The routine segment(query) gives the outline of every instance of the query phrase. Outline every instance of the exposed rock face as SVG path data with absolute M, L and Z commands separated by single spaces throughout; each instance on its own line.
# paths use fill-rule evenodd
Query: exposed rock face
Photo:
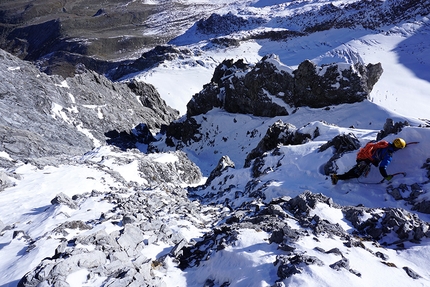
M 429 228 L 429 224 L 419 219 L 417 215 L 411 213 L 403 209 L 397 208 L 390 208 L 374 209 L 362 207 L 344 207 L 343 210 L 345 216 L 354 226 L 357 230 L 357 233 L 363 236 L 367 236 L 378 241 L 385 246 L 398 245 L 401 247 L 405 241 L 417 242 L 430 235 Z M 365 213 L 370 216 L 369 218 L 364 221 L 363 222 L 362 217 Z M 394 235 L 398 238 L 391 238 L 390 235 Z
M 139 152 L 123 154 L 119 151 L 109 156 L 119 165 L 128 165 L 130 160 L 138 160 L 138 172 L 146 184 L 142 185 L 126 181 L 118 174 L 112 174 L 123 188 L 112 188 L 112 192 L 100 192 L 94 191 L 75 196 L 71 199 L 63 194 L 59 194 L 51 201 L 53 209 L 60 209 L 62 205 L 80 209 L 84 206 L 87 200 L 111 204 L 112 208 L 98 218 L 84 221 L 78 220 L 69 220 L 57 226 L 40 237 L 33 239 L 17 230 L 15 237 L 21 236 L 33 245 L 48 238 L 58 241 L 58 246 L 52 256 L 42 260 L 38 266 L 26 274 L 20 281 L 18 286 L 38 286 L 49 284 L 56 286 L 69 286 L 66 279 L 70 274 L 83 268 L 88 270 L 88 282 L 97 277 L 104 277 L 104 285 L 115 286 L 154 286 L 161 287 L 166 285 L 159 275 L 167 257 L 180 257 L 182 248 L 189 243 L 178 230 L 177 222 L 169 217 L 160 216 L 160 214 L 174 212 L 183 220 L 191 220 L 197 229 L 209 218 L 215 215 L 217 208 L 208 208 L 191 201 L 187 198 L 187 191 L 179 187 L 180 183 L 195 183 L 201 180 L 200 170 L 180 151 L 171 154 L 178 159 L 173 162 L 158 162 L 151 160 L 151 156 Z M 159 257 L 155 260 L 145 257 L 140 251 L 161 244 L 174 246 L 168 254 Z M 107 171 L 110 170 L 98 160 L 97 154 L 89 153 L 77 165 L 88 165 Z M 115 231 L 108 233 L 102 225 L 107 224 L 117 227 Z M 71 229 L 75 234 L 71 240 L 65 240 Z M 30 254 L 33 249 L 29 247 L 25 252 Z M 0 221 L 0 231 L 3 229 Z
M 336 64 L 318 67 L 310 61 L 303 61 L 294 73 L 294 92 L 290 100 L 293 106 L 307 106 L 316 108 L 344 103 L 352 103 L 361 101 L 367 99 L 374 85 L 379 79 L 383 72 L 381 63 L 364 65 L 360 64 L 350 65 L 346 68 Z
M 277 255 L 273 265 L 274 270 L 279 278 L 279 281 L 304 272 L 304 266 L 309 265 L 328 266 L 333 270 L 328 272 L 334 272 L 344 269 L 359 277 L 361 276 L 360 270 L 356 270 L 350 267 L 349 255 L 336 248 L 325 250 L 319 246 L 314 249 L 321 254 L 332 254 L 339 257 L 331 262 L 324 262 L 318 256 L 311 256 L 295 249 L 296 243 L 305 237 L 311 236 L 318 243 L 318 236 L 339 238 L 347 248 L 361 248 L 382 260 L 384 264 L 390 265 L 389 257 L 379 251 L 375 253 L 363 245 L 362 240 L 373 241 L 376 246 L 380 244 L 390 247 L 402 248 L 404 241 L 414 242 L 430 236 L 428 229 L 429 225 L 412 214 L 402 209 L 393 208 L 379 209 L 373 209 L 362 207 L 343 207 L 333 203 L 332 199 L 320 194 L 314 194 L 310 192 L 305 192 L 293 198 L 278 198 L 256 209 L 257 203 L 249 203 L 236 210 L 232 211 L 224 223 L 205 235 L 201 240 L 193 245 L 184 247 L 179 266 L 183 269 L 202 265 L 204 261 L 211 259 L 209 255 L 234 245 L 241 228 L 267 231 L 270 235 L 269 243 L 277 245 L 279 250 L 283 251 L 283 255 Z M 320 204 L 336 209 L 341 209 L 346 218 L 357 229 L 352 232 L 347 232 L 338 224 L 334 224 L 316 215 L 312 215 L 312 211 Z M 405 266 L 404 270 L 413 278 L 419 278 L 420 275 L 413 271 L 409 272 L 410 267 Z M 294 229 L 289 222 L 293 220 L 301 226 Z M 363 220 L 365 212 L 367 220 Z
M 240 113 L 271 117 L 288 115 L 286 108 L 281 102 L 293 107 L 307 106 L 316 108 L 344 103 L 359 102 L 367 98 L 383 71 L 380 63 L 364 65 L 360 64 L 350 65 L 332 64 L 319 67 L 307 60 L 300 64 L 297 70 L 291 71 L 281 65 L 277 56 L 271 55 L 265 57 L 254 66 L 245 64 L 240 60 L 235 63 L 231 60 L 226 60 L 218 66 L 210 83 L 206 85 L 202 91 L 194 96 L 187 106 L 187 115 L 192 116 L 205 113 L 212 108 L 221 107 L 230 113 Z
M 366 66 L 359 64 L 354 65 L 340 64 L 335 64 L 319 67 L 309 61 L 304 61 L 297 70 L 293 71 L 282 65 L 276 55 L 270 55 L 265 57 L 254 66 L 241 61 L 225 60 L 215 69 L 211 82 L 205 85 L 202 91 L 194 95 L 187 105 L 187 119 L 172 123 L 166 133 L 168 145 L 173 146 L 173 138 L 186 144 L 199 139 L 199 126 L 194 117 L 206 113 L 214 108 L 221 108 L 231 113 L 250 114 L 257 116 L 271 117 L 288 115 L 287 107 L 295 107 L 306 106 L 317 108 L 344 103 L 350 103 L 362 101 L 367 98 L 374 85 L 382 73 L 382 68 L 380 63 L 374 65 L 370 64 Z M 245 164 L 249 164 L 248 158 Z
M 226 60 L 218 66 L 215 72 L 210 84 L 206 85 L 200 93 L 196 94 L 187 106 L 187 115 L 192 116 L 204 113 L 214 107 L 222 107 L 227 111 L 233 113 L 241 113 L 272 117 L 278 115 L 288 115 L 287 110 L 273 101 L 271 97 L 282 96 L 287 87 L 285 85 L 293 82 L 287 80 L 292 78 L 287 72 L 279 70 L 272 64 L 269 57 L 266 57 L 253 67 L 240 60 L 235 63 L 231 60 Z M 212 102 L 216 106 L 209 107 Z M 208 101 L 205 100 L 208 96 Z
M 182 56 L 193 54 L 190 50 L 184 48 L 180 49 L 170 45 L 166 45 L 162 46 L 157 46 L 153 49 L 149 51 L 144 53 L 137 59 L 133 61 L 122 63 L 112 71 L 109 72 L 109 78 L 112 78 L 113 80 L 117 80 L 127 75 L 148 69 L 153 67 L 165 61 L 170 61 L 178 58 Z
M 344 153 L 351 151 L 358 150 L 360 147 L 360 142 L 353 133 L 348 133 L 350 134 L 345 134 L 339 135 L 320 147 L 319 150 L 321 152 L 331 147 L 335 147 L 335 153 L 325 165 L 323 169 L 325 176 L 337 172 L 338 168 L 336 164 L 336 160 L 340 158 Z
M 235 15 L 230 12 L 224 15 L 220 15 L 215 13 L 206 19 L 199 20 L 196 24 L 198 33 L 207 34 L 220 35 L 220 33 L 225 35 L 245 29 L 249 29 L 253 27 L 256 27 L 268 21 L 260 18 L 252 18 L 246 19 Z
M 111 62 L 119 57 L 123 58 L 134 55 L 136 47 L 143 47 L 147 45 L 151 48 L 170 39 L 168 35 L 153 37 L 144 34 L 146 27 L 145 23 L 149 16 L 159 12 L 154 5 L 146 5 L 142 3 L 132 3 L 125 1 L 117 1 L 67 2 L 61 3 L 50 0 L 43 0 L 36 3 L 30 3 L 19 1 L 9 1 L 0 3 L 0 48 L 4 49 L 25 60 L 38 61 L 40 68 L 47 72 L 64 76 L 73 76 L 77 66 L 82 65 L 101 74 L 120 64 Z
M 170 123 L 174 119 L 178 118 L 179 112 L 173 109 L 169 106 L 166 103 L 161 97 L 158 92 L 153 85 L 142 82 L 139 82 L 135 80 L 130 81 L 127 85 L 136 96 L 138 96 L 140 101 L 144 107 L 148 107 L 155 112 L 155 114 L 163 120 L 163 124 Z M 149 126 L 152 127 L 152 125 Z
M 205 185 L 207 185 L 211 183 L 214 178 L 220 177 L 223 171 L 229 168 L 235 168 L 235 164 L 234 163 L 228 156 L 223 156 L 219 161 L 217 165 L 213 171 L 211 173 L 206 181 Z
M 109 132 L 128 132 L 141 123 L 145 123 L 149 129 L 158 129 L 175 119 L 180 114 L 167 106 L 152 86 L 142 83 L 119 84 L 113 83 L 104 77 L 92 72 L 87 72 L 72 78 L 63 79 L 58 76 L 48 76 L 38 71 L 34 66 L 0 50 L 0 83 L 0 150 L 8 153 L 12 159 L 35 160 L 45 157 L 64 155 L 77 155 L 82 154 L 96 146 L 105 144 L 109 137 Z M 0 167 L 10 162 L 0 157 Z
M 196 141 L 200 140 L 201 135 L 198 130 L 199 130 L 200 126 L 194 118 L 188 118 L 184 121 L 173 122 L 168 126 L 166 128 L 166 144 L 171 147 L 175 146 L 180 147 L 191 142 L 192 141 Z M 175 143 L 174 139 L 179 140 L 179 142 Z
M 307 22 L 304 31 L 309 32 L 322 31 L 333 28 L 349 27 L 350 28 L 361 26 L 368 29 L 374 29 L 390 23 L 398 23 L 399 19 L 403 19 L 406 17 L 414 18 L 422 13 L 426 14 L 430 12 L 430 3 L 428 0 L 422 1 L 407 0 L 405 1 L 394 1 L 387 3 L 377 2 L 359 1 L 347 4 L 341 8 L 331 3 L 322 6 L 319 11 L 311 13 L 304 13 L 297 17 L 291 17 L 287 20 L 302 26 L 303 21 L 311 15 L 318 20 L 312 23 Z
M 376 140 L 378 140 L 378 141 L 382 139 L 390 134 L 396 134 L 400 132 L 405 126 L 409 126 L 409 124 L 407 121 L 403 122 L 399 122 L 393 123 L 395 122 L 391 119 L 387 119 L 385 124 L 384 124 L 383 128 L 378 134 Z
M 280 119 L 269 128 L 266 133 L 266 134 L 262 140 L 258 143 L 257 147 L 252 150 L 248 155 L 245 161 L 245 167 L 249 167 L 252 160 L 262 155 L 266 152 L 275 149 L 279 145 L 296 145 L 304 143 L 311 138 L 311 135 L 298 132 L 295 126 L 287 123 L 283 123 Z

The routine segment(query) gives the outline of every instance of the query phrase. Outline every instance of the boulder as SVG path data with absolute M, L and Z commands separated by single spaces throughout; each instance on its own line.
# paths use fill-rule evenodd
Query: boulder
M 278 120 L 272 125 L 268 129 L 264 137 L 258 144 L 247 156 L 245 162 L 244 167 L 248 167 L 251 165 L 251 161 L 256 158 L 263 155 L 266 152 L 275 149 L 279 145 L 295 145 L 302 144 L 310 139 L 311 135 L 299 132 L 295 126 L 291 124 L 282 122 L 282 120 Z
M 51 202 L 52 205 L 58 205 L 63 204 L 71 208 L 72 209 L 77 209 L 78 207 L 76 203 L 69 197 L 63 193 L 61 192 L 52 199 Z
M 216 178 L 221 176 L 223 172 L 224 171 L 229 168 L 235 168 L 235 165 L 233 161 L 227 156 L 223 156 L 219 161 L 217 165 L 212 171 L 207 179 L 205 183 L 206 186 L 209 186 L 212 181 Z

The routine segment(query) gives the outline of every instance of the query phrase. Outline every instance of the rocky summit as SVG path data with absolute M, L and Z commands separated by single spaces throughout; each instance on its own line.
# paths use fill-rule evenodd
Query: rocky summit
M 367 1 L 191 1 L 43 1 L 9 0 L 0 2 L 0 259 L 0 287 L 148 286 L 233 287 L 268 286 L 430 286 L 430 243 L 430 160 L 428 149 L 430 120 L 426 118 L 430 85 L 428 53 L 430 2 L 405 0 Z M 401 137 L 407 147 L 393 150 L 386 171 L 391 176 L 383 178 L 378 166 L 370 166 L 364 175 L 332 184 L 331 175 L 345 173 L 356 164 L 356 153 L 370 141 L 393 141 Z

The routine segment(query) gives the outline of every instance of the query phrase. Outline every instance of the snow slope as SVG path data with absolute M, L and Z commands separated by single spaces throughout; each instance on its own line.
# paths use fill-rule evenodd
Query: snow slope
M 193 39 L 191 47 L 201 52 L 180 61 L 168 62 L 135 77 L 154 85 L 168 104 L 185 114 L 187 102 L 210 80 L 215 66 L 226 58 L 243 59 L 253 64 L 269 53 L 278 54 L 285 65 L 295 67 L 306 58 L 318 63 L 345 62 L 382 63 L 384 73 L 372 92 L 370 101 L 348 105 L 332 106 L 329 110 L 302 108 L 290 116 L 274 118 L 259 118 L 248 115 L 230 114 L 216 108 L 200 118 L 209 140 L 191 144 L 184 149 L 190 159 L 198 165 L 206 177 L 214 167 L 222 155 L 227 155 L 235 162 L 236 168 L 228 171 L 233 176 L 220 187 L 233 185 L 235 190 L 196 204 L 211 207 L 229 198 L 234 206 L 239 206 L 250 198 L 234 196 L 235 191 L 243 191 L 250 178 L 250 170 L 243 167 L 246 154 L 255 147 L 270 125 L 279 120 L 293 124 L 304 132 L 319 128 L 322 134 L 306 144 L 280 147 L 280 154 L 269 156 L 266 164 L 270 171 L 259 179 L 261 184 L 270 183 L 264 191 L 267 201 L 273 198 L 287 196 L 293 197 L 307 190 L 329 196 L 338 204 L 355 206 L 360 204 L 377 209 L 388 207 L 411 208 L 402 200 L 397 201 L 386 192 L 387 184 L 374 185 L 381 178 L 375 167 L 367 178 L 342 182 L 335 186 L 320 171 L 321 167 L 333 154 L 332 148 L 318 153 L 319 147 L 335 136 L 344 133 L 354 133 L 362 145 L 375 138 L 388 117 L 396 121 L 408 121 L 412 126 L 404 128 L 398 135 L 389 135 L 388 140 L 401 136 L 407 140 L 420 142 L 396 153 L 388 172 L 406 171 L 408 176 L 394 178 L 393 185 L 420 183 L 423 190 L 420 200 L 430 200 L 428 179 L 422 165 L 430 156 L 428 149 L 430 130 L 418 126 L 424 124 L 419 118 L 428 118 L 430 79 L 428 19 L 425 15 L 414 22 L 383 28 L 377 32 L 364 29 L 334 29 L 284 41 L 255 40 L 244 42 L 238 47 L 221 49 L 209 48 L 199 38 Z M 200 266 L 181 271 L 169 257 L 162 269 L 153 270 L 167 286 L 204 286 L 209 278 L 215 287 L 228 281 L 231 286 L 430 286 L 430 274 L 427 267 L 430 263 L 430 240 L 426 238 L 420 243 L 407 242 L 405 250 L 378 246 L 369 242 L 362 243 L 368 248 L 352 249 L 342 245 L 339 238 L 323 237 L 304 237 L 294 244 L 298 251 L 311 255 L 316 255 L 328 264 L 321 266 L 303 266 L 304 272 L 288 278 L 276 285 L 276 270 L 273 265 L 276 256 L 284 253 L 267 241 L 269 234 L 248 229 L 242 229 L 233 245 L 215 254 Z M 24 163 L 17 163 L 15 169 L 2 171 L 13 185 L 0 193 L 1 216 L 0 257 L 0 286 L 15 286 L 25 273 L 36 267 L 42 259 L 53 255 L 60 238 L 46 236 L 46 232 L 62 222 L 74 220 L 91 221 L 110 209 L 111 205 L 103 201 L 87 200 L 77 209 L 51 205 L 50 200 L 61 191 L 69 196 L 93 191 L 108 192 L 117 188 L 125 188 L 127 197 L 136 191 L 131 186 L 144 191 L 163 194 L 163 190 L 144 180 L 137 171 L 133 155 L 103 147 L 92 151 L 88 159 L 92 164 L 67 164 L 40 169 Z M 234 8 L 243 13 L 282 15 L 295 12 L 287 8 L 310 9 L 308 5 L 319 5 L 320 1 L 273 1 L 244 2 Z M 204 233 L 222 218 L 208 218 L 200 230 L 188 221 L 176 221 L 176 214 L 163 214 L 173 220 L 172 228 L 190 240 L 200 240 Z M 328 265 L 341 259 L 337 255 L 317 253 L 315 246 L 328 250 L 336 247 L 349 257 L 351 268 L 360 272 L 361 277 L 345 271 L 333 271 Z M 339 210 L 320 203 L 313 212 L 349 231 L 352 227 Z M 102 286 L 103 278 L 87 278 L 87 270 L 83 269 L 67 277 L 68 286 Z M 154 260 L 168 253 L 172 246 L 152 243 L 144 252 L 145 256 Z M 350 152 L 336 161 L 342 173 L 355 163 L 355 152 Z M 167 152 L 151 156 L 153 161 L 168 165 L 176 160 Z M 381 250 L 389 257 L 389 261 L 396 267 L 384 265 L 374 254 Z M 412 280 L 402 268 L 411 267 L 421 278 Z M 103 223 L 98 228 L 111 232 L 121 227 Z M 201 191 L 201 195 L 219 191 L 215 181 L 212 186 Z M 415 213 L 423 220 L 430 222 L 429 214 Z M 46 237 L 33 246 L 26 236 L 37 239 Z M 74 230 L 67 239 L 85 231 Z M 294 228 L 300 228 L 295 220 L 288 222 Z M 115 173 L 120 175 L 125 183 L 118 183 Z M 9 158 L 7 153 L 1 152 L 0 157 Z M 219 4 L 228 4 L 232 1 L 219 1 Z M 112 158 L 125 158 L 122 162 Z M 346 1 L 336 1 L 336 5 Z
M 2 232 L 0 254 L 3 259 L 0 266 L 2 286 L 15 286 L 20 278 L 44 258 L 51 256 L 58 243 L 58 238 L 45 236 L 52 228 L 65 221 L 79 220 L 90 221 L 109 211 L 112 205 L 100 200 L 87 200 L 77 210 L 62 206 L 52 206 L 49 201 L 60 191 L 70 196 L 95 190 L 103 193 L 122 186 L 112 175 L 117 171 L 130 185 L 134 182 L 146 185 L 136 170 L 136 163 L 131 160 L 119 162 L 113 158 L 120 157 L 133 159 L 132 155 L 117 152 L 106 147 L 95 150 L 83 158 L 100 166 L 76 165 L 44 168 L 40 170 L 30 165 L 21 164 L 14 172 L 19 179 L 10 178 L 17 184 L 0 193 L 0 199 L 3 207 L 1 219 L 4 225 L 13 227 Z M 355 180 L 340 183 L 335 186 L 320 172 L 320 167 L 331 157 L 333 150 L 318 152 L 319 147 L 338 134 L 353 132 L 362 143 L 374 138 L 383 119 L 381 114 L 401 120 L 405 119 L 380 109 L 373 103 L 365 102 L 349 106 L 335 107 L 331 111 L 303 109 L 290 117 L 299 126 L 307 119 L 310 123 L 300 128 L 305 132 L 319 127 L 321 135 L 310 142 L 296 146 L 281 146 L 279 154 L 268 157 L 265 164 L 273 170 L 260 177 L 261 184 L 271 182 L 264 192 L 267 201 L 277 197 L 289 196 L 293 197 L 307 190 L 325 194 L 341 205 L 362 205 L 373 208 L 396 207 L 410 209 L 403 200 L 395 201 L 386 191 L 387 184 L 378 185 L 359 183 Z M 368 249 L 340 247 L 338 238 L 318 236 L 318 242 L 307 236 L 294 243 L 297 250 L 311 256 L 316 256 L 325 262 L 324 266 L 306 266 L 302 274 L 297 274 L 283 281 L 288 286 L 377 286 L 383 285 L 402 286 L 430 286 L 430 275 L 426 267 L 430 259 L 429 239 L 424 239 L 420 244 L 407 243 L 407 249 L 400 250 L 364 243 Z M 273 286 L 277 278 L 274 263 L 276 255 L 283 254 L 276 245 L 267 243 L 268 233 L 242 229 L 235 244 L 217 253 L 200 266 L 182 271 L 169 258 L 158 274 L 168 286 L 202 286 L 208 278 L 214 280 L 216 287 L 228 281 L 231 286 Z M 220 198 L 207 199 L 199 204 L 204 205 L 219 204 L 229 197 L 231 207 L 238 207 L 252 198 L 234 196 L 235 191 L 243 191 L 250 177 L 250 170 L 242 168 L 240 163 L 247 149 L 254 147 L 265 132 L 264 128 L 275 119 L 252 118 L 246 115 L 232 115 L 216 110 L 206 115 L 209 125 L 232 123 L 236 118 L 238 128 L 226 130 L 210 137 L 214 140 L 213 147 L 205 149 L 206 154 L 198 154 L 189 150 L 190 158 L 202 165 L 224 155 L 229 155 L 236 159 L 237 167 L 228 171 L 233 177 L 220 187 L 234 185 L 235 188 Z M 428 155 L 426 142 L 430 141 L 430 129 L 418 127 L 412 120 L 412 126 L 406 128 L 398 135 L 408 140 L 421 142 L 396 153 L 388 172 L 407 171 L 408 177 L 395 178 L 392 184 L 421 182 L 424 192 L 420 199 L 430 199 L 426 173 L 421 167 Z M 338 223 L 347 231 L 353 229 L 340 210 L 321 203 L 312 212 L 333 223 Z M 349 258 L 350 267 L 360 273 L 360 277 L 345 271 L 333 271 L 328 265 L 341 259 L 336 254 L 321 254 L 315 247 L 329 250 L 336 247 Z M 87 279 L 85 269 L 69 275 L 67 282 L 72 286 L 101 286 L 102 278 Z M 198 240 L 207 230 L 194 228 L 191 222 L 185 229 L 186 219 L 172 226 L 188 239 Z M 167 245 L 154 244 L 144 250 L 145 255 L 154 260 L 165 254 L 171 247 Z M 337 161 L 341 171 L 349 168 L 355 162 L 355 152 L 350 152 Z M 162 153 L 148 156 L 154 161 L 167 164 L 176 161 L 174 155 Z M 360 123 L 357 117 L 347 117 L 348 112 L 362 109 L 368 110 L 369 122 Z M 374 255 L 378 251 L 384 253 L 397 268 L 382 264 Z M 363 182 L 376 182 L 381 180 L 377 170 L 373 168 L 370 174 Z M 423 278 L 411 279 L 401 267 L 410 267 Z M 121 227 L 106 223 L 96 228 L 111 232 Z M 216 179 L 210 187 L 202 191 L 201 195 L 212 192 L 217 193 L 218 183 Z M 252 138 L 238 134 L 254 128 L 261 130 Z M 36 246 L 31 246 L 24 234 L 34 238 L 46 237 L 46 240 L 38 240 Z M 341 125 L 329 124 L 314 120 L 323 116 L 326 120 L 338 120 Z M 417 213 L 422 220 L 430 221 L 430 215 Z M 295 220 L 288 220 L 291 228 L 300 228 Z M 86 231 L 73 230 L 68 238 L 81 234 Z M 146 189 L 152 192 L 163 192 L 154 186 Z M 353 124 L 364 126 L 356 129 L 344 127 Z M 175 214 L 165 214 L 174 223 Z M 23 234 L 13 235 L 13 230 L 21 230 Z M 227 144 L 223 145 L 222 137 L 228 137 Z M 123 196 L 134 193 L 133 189 L 129 189 Z M 249 139 L 249 148 L 245 143 Z M 389 140 L 396 136 L 390 135 Z

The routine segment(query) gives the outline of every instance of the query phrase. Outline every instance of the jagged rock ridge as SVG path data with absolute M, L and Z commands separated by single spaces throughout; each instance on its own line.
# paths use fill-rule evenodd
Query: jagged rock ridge
M 205 85 L 202 91 L 194 95 L 187 105 L 187 119 L 171 124 L 166 134 L 169 145 L 175 145 L 172 140 L 174 138 L 186 144 L 199 139 L 199 125 L 192 117 L 206 113 L 214 108 L 221 108 L 230 113 L 250 114 L 255 116 L 272 117 L 289 115 L 287 108 L 295 108 L 305 106 L 318 108 L 345 103 L 359 102 L 367 99 L 373 87 L 377 82 L 383 71 L 381 63 L 364 65 L 360 64 L 350 65 L 332 64 L 319 67 L 307 60 L 301 63 L 296 71 L 281 65 L 276 55 L 268 55 L 255 65 L 246 64 L 243 60 L 226 60 L 215 69 L 211 82 Z
M 383 72 L 382 64 L 369 64 L 365 66 L 361 64 L 347 65 L 343 67 L 339 64 L 326 65 L 319 67 L 307 60 L 300 64 L 297 70 L 292 71 L 285 67 L 283 69 L 277 55 L 268 55 L 254 66 L 244 63 L 242 59 L 235 62 L 231 60 L 226 60 L 217 67 L 210 83 L 204 86 L 203 90 L 194 96 L 187 106 L 187 117 L 202 114 L 215 107 L 220 107 L 231 113 L 246 113 L 258 116 L 265 116 L 270 117 L 288 115 L 286 108 L 278 104 L 274 99 L 278 98 L 292 107 L 307 106 L 317 108 L 344 103 L 358 102 L 368 98 L 369 94 Z
M 48 76 L 38 71 L 34 66 L 0 50 L 0 66 L 3 71 L 0 75 L 0 112 L 2 116 L 0 120 L 0 151 L 6 151 L 13 159 L 27 161 L 40 159 L 46 157 L 79 155 L 107 141 L 114 141 L 124 148 L 135 147 L 138 138 L 142 136 L 142 129 L 136 129 L 136 135 L 131 133 L 132 129 L 141 124 L 145 124 L 149 129 L 154 130 L 160 129 L 162 125 L 166 125 L 178 117 L 179 113 L 167 106 L 158 93 L 150 84 L 132 82 L 125 84 L 113 83 L 106 78 L 93 72 L 87 72 L 72 78 L 64 79 L 58 76 Z M 11 163 L 0 158 L 1 165 Z M 129 141 L 120 140 L 121 136 Z

